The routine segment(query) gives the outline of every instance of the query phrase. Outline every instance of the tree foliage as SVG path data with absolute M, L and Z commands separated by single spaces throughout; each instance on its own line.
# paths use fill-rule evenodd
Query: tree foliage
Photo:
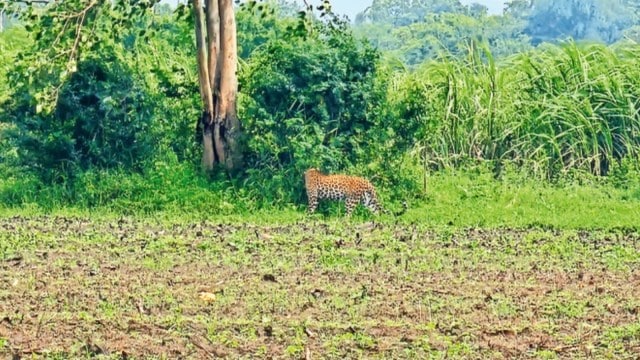
M 181 159 L 193 155 L 192 127 L 184 116 L 191 113 L 194 118 L 198 112 L 190 108 L 196 98 L 195 65 L 184 45 L 186 27 L 182 27 L 170 18 L 153 15 L 150 10 L 140 13 L 123 3 L 113 7 L 107 3 L 101 6 L 83 1 L 71 1 L 57 7 L 26 10 L 22 14 L 26 27 L 34 39 L 34 45 L 20 52 L 10 76 L 11 92 L 2 105 L 3 119 L 13 125 L 6 130 L 19 151 L 21 163 L 28 169 L 35 170 L 48 181 L 66 180 L 76 172 L 94 167 L 103 168 L 121 167 L 134 170 L 139 169 L 161 148 L 173 149 Z
M 378 48 L 387 52 L 411 66 L 443 54 L 458 56 L 464 54 L 470 41 L 486 42 L 495 58 L 500 58 L 527 50 L 544 42 L 557 42 L 569 39 L 594 41 L 611 44 L 624 36 L 633 39 L 635 34 L 631 27 L 639 23 L 640 2 L 633 0 L 590 0 L 586 1 L 514 0 L 506 2 L 504 15 L 489 15 L 486 7 L 473 3 L 466 6 L 455 0 L 422 1 L 412 0 L 375 0 L 371 6 L 357 16 L 355 30 L 358 35 L 368 39 Z
M 356 23 L 370 22 L 375 23 L 385 23 L 397 27 L 405 26 L 414 23 L 424 21 L 426 17 L 431 14 L 450 13 L 466 13 L 469 9 L 458 0 L 437 0 L 433 1 L 425 0 L 374 0 L 371 6 L 361 13 L 356 16 Z
M 532 39 L 534 45 L 543 42 L 552 42 L 569 38 L 577 40 L 588 40 L 612 43 L 621 37 L 625 29 L 638 22 L 637 12 L 639 8 L 637 2 L 625 0 L 577 0 L 563 1 L 541 0 L 514 0 L 507 4 L 507 12 L 526 21 L 526 32 Z
M 415 65 L 442 54 L 458 55 L 465 52 L 471 41 L 486 42 L 497 58 L 529 49 L 529 39 L 523 34 L 524 22 L 512 16 L 489 16 L 486 7 L 476 4 L 466 6 L 455 0 L 423 1 L 399 0 L 379 0 L 357 17 L 355 30 L 357 34 L 368 39 L 374 46 L 389 52 L 409 65 Z
M 386 171 L 392 163 L 396 164 L 411 143 L 410 138 L 397 136 L 399 131 L 411 132 L 410 122 L 388 117 L 384 109 L 386 94 L 386 78 L 379 67 L 379 53 L 368 44 L 355 38 L 344 21 L 329 13 L 325 22 L 311 18 L 307 28 L 301 32 L 295 27 L 286 27 L 278 35 L 256 49 L 239 77 L 245 94 L 241 99 L 243 115 L 247 120 L 250 173 L 261 173 L 261 187 L 274 188 L 274 193 L 284 199 L 299 200 L 303 193 L 300 179 L 303 171 L 312 166 L 335 172 L 368 164 L 360 172 L 369 172 L 374 169 L 388 181 L 393 181 L 393 173 Z

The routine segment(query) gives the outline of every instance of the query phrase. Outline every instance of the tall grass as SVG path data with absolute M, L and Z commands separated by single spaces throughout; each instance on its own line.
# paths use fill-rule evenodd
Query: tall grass
M 425 64 L 413 73 L 398 73 L 392 92 L 390 105 L 397 110 L 396 115 L 421 123 L 421 132 L 417 134 L 418 146 L 425 164 L 441 167 L 457 167 L 469 160 L 494 160 L 498 163 L 509 162 L 527 166 L 540 176 L 553 177 L 577 169 L 604 176 L 623 158 L 637 159 L 640 152 L 640 47 L 629 45 L 616 48 L 600 45 L 583 45 L 570 42 L 559 46 L 546 45 L 542 48 L 513 56 L 497 64 L 487 49 L 470 47 L 467 57 L 462 59 L 444 56 Z

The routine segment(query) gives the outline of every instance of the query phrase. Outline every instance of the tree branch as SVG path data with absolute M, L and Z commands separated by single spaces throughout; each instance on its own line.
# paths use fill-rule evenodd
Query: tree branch
M 205 24 L 202 4 L 201 0 L 192 0 L 192 4 L 194 15 L 195 25 L 198 68 L 199 70 L 199 80 L 202 100 L 208 113 L 212 115 L 214 110 L 213 103 L 212 89 L 209 80 L 207 46 L 205 34 Z
M 56 0 L 16 0 L 16 2 L 22 3 L 27 5 L 38 4 L 48 4 L 53 2 Z

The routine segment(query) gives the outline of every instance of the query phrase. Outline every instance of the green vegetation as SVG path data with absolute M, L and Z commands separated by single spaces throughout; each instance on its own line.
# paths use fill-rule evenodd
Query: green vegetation
M 22 49 L 29 47 L 30 43 L 24 29 L 15 25 L 8 30 L 0 32 L 0 81 L 0 102 L 4 102 L 9 94 L 9 90 L 7 78 L 12 71 L 16 55 Z
M 323 8 L 304 9 L 283 1 L 249 1 L 237 7 L 239 67 L 238 113 L 245 136 L 244 169 L 231 175 L 219 168 L 207 173 L 199 166 L 202 148 L 195 130 L 202 106 L 199 96 L 192 17 L 186 7 L 149 6 L 147 1 L 92 2 L 68 0 L 58 6 L 11 8 L 21 14 L 0 36 L 0 356 L 47 358 L 174 358 L 178 357 L 375 358 L 623 358 L 635 355 L 640 344 L 637 266 L 640 258 L 640 60 L 637 1 L 577 3 L 511 1 L 504 16 L 489 15 L 481 5 L 464 6 L 453 0 L 429 1 L 379 0 L 352 25 Z M 395 212 L 406 199 L 410 209 L 400 217 L 374 217 L 362 208 L 346 221 L 341 204 L 321 203 L 319 214 L 307 215 L 302 173 L 309 167 L 365 176 L 377 186 L 383 206 Z M 90 4 L 83 16 L 68 16 Z
M 200 150 L 193 132 L 198 106 L 192 29 L 181 12 L 143 12 L 128 23 L 116 22 L 112 32 L 108 24 L 127 8 L 111 7 L 92 20 L 97 32 L 94 39 L 82 43 L 80 60 L 71 74 L 60 64 L 52 68 L 41 56 L 55 37 L 48 33 L 37 38 L 34 47 L 28 37 L 58 16 L 60 9 L 34 21 L 28 31 L 14 27 L 3 34 L 4 58 L 8 87 L 4 92 L 2 112 L 2 178 L 0 192 L 5 207 L 37 207 L 48 211 L 67 206 L 139 213 L 178 209 L 215 214 L 260 210 L 302 208 L 305 200 L 300 174 L 309 166 L 364 175 L 373 179 L 392 208 L 406 198 L 417 208 L 436 195 L 422 181 L 441 171 L 489 168 L 497 182 L 493 186 L 504 186 L 514 173 L 551 181 L 558 189 L 591 179 L 591 174 L 609 177 L 599 182 L 615 191 L 633 191 L 630 182 L 637 172 L 639 138 L 638 48 L 626 43 L 613 46 L 572 43 L 546 45 L 512 56 L 495 58 L 490 43 L 467 35 L 464 47 L 408 69 L 396 65 L 366 42 L 358 40 L 345 22 L 332 15 L 319 22 L 306 15 L 301 21 L 290 7 L 266 4 L 241 7 L 237 15 L 242 58 L 240 75 L 240 114 L 247 137 L 246 171 L 230 179 L 218 171 L 210 177 L 196 170 Z M 456 12 L 480 19 L 501 19 L 455 5 L 435 11 L 441 24 L 456 23 L 445 14 Z M 371 21 L 384 21 L 386 15 L 373 7 L 368 14 Z M 55 103 L 46 102 L 52 86 L 57 90 Z M 508 39 L 508 27 L 497 25 Z M 200 200 L 212 205 L 203 210 Z
M 458 0 L 417 1 L 405 0 L 374 0 L 371 6 L 356 16 L 354 30 L 356 34 L 369 40 L 376 46 L 413 67 L 443 54 L 458 56 L 465 54 L 470 41 L 485 42 L 495 58 L 501 58 L 528 50 L 542 43 L 558 43 L 571 39 L 578 41 L 593 41 L 611 44 L 626 38 L 637 39 L 637 27 L 640 23 L 640 2 L 629 0 L 572 0 L 564 1 L 540 0 L 513 0 L 505 2 L 505 12 L 501 15 L 491 15 L 483 5 L 476 3 L 465 6 Z
M 344 215 L 344 207 L 329 203 L 321 203 L 320 214 L 307 217 L 305 197 L 297 203 L 288 202 L 282 192 L 265 195 L 259 184 L 240 184 L 223 181 L 212 181 L 200 175 L 189 165 L 180 164 L 174 161 L 157 162 L 154 168 L 139 175 L 118 171 L 86 172 L 73 183 L 74 189 L 67 184 L 44 186 L 35 178 L 13 177 L 0 181 L 0 201 L 5 204 L 22 204 L 6 207 L 0 211 L 1 216 L 16 214 L 31 216 L 41 214 L 95 216 L 114 218 L 126 215 L 148 218 L 171 218 L 187 216 L 195 220 L 213 218 L 220 221 L 266 223 L 273 221 L 288 224 L 304 221 L 326 220 Z M 541 182 L 531 175 L 510 170 L 504 172 L 501 179 L 496 180 L 492 169 L 483 167 L 472 170 L 444 170 L 428 175 L 426 190 L 419 189 L 419 197 L 408 196 L 410 207 L 406 214 L 397 219 L 383 215 L 379 220 L 383 222 L 419 223 L 432 228 L 448 227 L 454 229 L 474 227 L 489 228 L 551 228 L 571 230 L 594 230 L 639 229 L 637 219 L 640 214 L 640 176 L 636 173 L 604 178 L 582 175 L 576 180 L 565 179 L 552 184 Z M 390 190 L 382 188 L 382 205 L 396 211 L 400 207 Z M 371 215 L 364 209 L 357 209 L 355 220 L 371 219 Z M 418 174 L 420 169 L 405 169 L 406 174 Z M 413 177 L 410 182 L 420 183 L 425 179 Z M 201 201 L 209 205 L 202 208 Z
M 513 16 L 489 16 L 485 8 L 472 6 L 466 7 L 456 0 L 426 1 L 420 2 L 401 0 L 376 0 L 367 10 L 357 16 L 354 31 L 358 36 L 366 38 L 374 45 L 387 53 L 400 59 L 409 66 L 414 66 L 444 54 L 459 56 L 467 52 L 470 41 L 481 41 L 487 43 L 493 55 L 497 57 L 507 56 L 530 49 L 530 39 L 525 32 L 525 22 Z
M 626 157 L 636 164 L 638 155 L 639 103 L 637 62 L 639 49 L 635 46 L 622 46 L 612 49 L 601 45 L 579 46 L 573 42 L 559 47 L 552 46 L 512 57 L 497 65 L 488 52 L 471 52 L 465 60 L 451 59 L 428 62 L 415 72 L 408 73 L 400 82 L 402 97 L 396 100 L 400 117 L 418 119 L 422 124 L 418 138 L 426 161 L 446 165 L 470 158 L 513 161 L 549 178 L 559 176 L 572 168 L 605 175 L 615 163 L 620 164 Z

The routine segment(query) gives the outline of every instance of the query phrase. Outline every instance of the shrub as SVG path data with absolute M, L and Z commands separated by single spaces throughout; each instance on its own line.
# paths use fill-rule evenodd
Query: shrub
M 347 172 L 380 176 L 383 182 L 397 177 L 393 167 L 401 162 L 402 155 L 411 144 L 411 135 L 404 137 L 411 129 L 411 124 L 393 117 L 385 108 L 388 75 L 379 65 L 379 53 L 367 43 L 356 40 L 344 23 L 335 19 L 326 23 L 316 23 L 315 31 L 302 37 L 293 31 L 278 39 L 272 39 L 256 51 L 241 74 L 241 82 L 244 92 L 241 102 L 248 143 L 248 182 L 258 183 L 265 191 L 267 202 L 303 202 L 302 174 L 308 167 L 316 167 L 331 172 Z

